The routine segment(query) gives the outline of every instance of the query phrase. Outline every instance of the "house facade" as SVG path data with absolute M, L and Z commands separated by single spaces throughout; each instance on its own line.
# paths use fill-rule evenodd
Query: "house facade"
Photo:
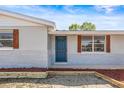
M 32 17 L 7 11 L 0 10 L 0 68 L 39 68 L 50 69 L 59 68 L 63 69 L 67 68 L 78 69 L 123 69 L 124 67 L 124 31 L 71 31 L 57 31 L 55 27 L 55 23 L 53 22 L 42 19 Z
M 54 23 L 52 22 L 41 19 L 33 18 L 28 16 L 22 15 L 19 14 L 1 10 L 0 13 L 0 51 L 0 68 L 30 68 L 35 67 L 39 68 L 43 67 L 44 68 L 48 68 L 48 31 L 54 28 Z
M 92 31 L 94 32 L 88 31 L 66 31 L 57 31 L 53 32 L 49 32 L 49 33 L 51 36 L 51 58 L 51 63 L 50 67 L 57 68 L 69 68 L 88 69 L 123 69 L 124 67 L 124 57 L 123 59 L 124 53 L 124 42 L 123 44 L 124 38 L 124 32 L 122 31 Z M 60 39 L 60 43 L 58 38 L 62 38 L 64 43 L 64 45 Z M 65 51 L 64 54 L 61 53 L 62 50 Z M 60 48 L 60 50 L 58 49 L 56 48 Z M 59 56 L 59 55 L 63 55 L 63 56 Z M 66 62 L 62 62 L 62 60 L 64 61 Z M 64 46 L 64 50 L 63 48 Z

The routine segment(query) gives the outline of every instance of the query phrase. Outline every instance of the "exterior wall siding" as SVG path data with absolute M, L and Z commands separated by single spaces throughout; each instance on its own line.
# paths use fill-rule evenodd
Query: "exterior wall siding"
M 48 66 L 49 68 L 52 62 L 53 57 L 52 54 L 53 50 L 52 52 L 52 42 L 53 44 L 51 35 L 48 35 Z
M 46 65 L 47 59 L 46 61 L 46 56 L 43 52 L 45 51 L 31 50 L 6 50 L 8 51 L 4 50 L 0 52 L 0 68 L 37 68 L 35 67 L 42 68 L 47 68 L 47 63 Z
M 36 26 L 24 26 L 18 27 L 20 26 L 15 27 L 9 26 L 11 27 L 0 27 L 0 32 L 4 32 L 5 30 L 5 32 L 10 31 L 11 33 L 12 29 L 19 29 L 19 49 L 5 50 L 0 50 L 0 68 L 26 68 L 24 67 L 29 68 L 34 67 L 43 68 L 47 68 L 48 66 L 48 40 L 47 27 L 43 26 L 42 27 Z M 6 30 L 6 29 L 10 29 L 11 30 Z
M 124 54 L 124 35 L 115 35 L 111 36 L 111 53 L 118 54 Z
M 68 53 L 67 58 L 68 58 L 67 63 L 63 65 L 64 64 L 61 64 L 57 67 L 61 66 L 62 67 L 66 66 L 68 67 L 70 66 L 76 68 L 74 67 L 88 66 L 88 68 L 92 67 L 93 66 L 98 66 L 104 68 L 114 66 L 114 67 L 118 66 L 122 67 L 123 66 L 124 68 L 124 45 L 123 40 L 124 42 L 124 36 L 111 36 L 111 52 L 109 53 L 104 52 L 102 53 L 83 53 L 85 52 L 79 53 L 77 51 L 77 36 L 75 35 L 69 35 L 71 36 L 67 36 L 67 55 Z M 53 55 L 52 63 L 50 64 L 55 65 L 56 65 L 55 60 L 55 36 L 52 36 L 52 57 Z

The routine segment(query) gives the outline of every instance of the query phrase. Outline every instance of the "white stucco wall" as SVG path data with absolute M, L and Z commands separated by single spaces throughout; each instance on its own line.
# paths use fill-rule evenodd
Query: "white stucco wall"
M 0 68 L 8 68 L 29 67 L 34 67 L 47 68 L 48 66 L 48 41 L 47 26 L 43 25 L 41 25 L 37 24 L 22 20 L 11 18 L 12 17 L 2 16 L 0 14 L 0 32 L 12 31 L 12 29 L 19 29 L 19 49 L 5 50 L 0 50 Z
M 52 65 L 57 65 L 56 68 L 57 66 L 60 67 L 58 66 L 64 67 L 64 66 L 66 67 L 71 66 L 76 67 L 76 65 L 79 66 L 89 66 L 86 68 L 92 68 L 92 66 L 97 66 L 105 68 L 108 66 L 108 67 L 115 66 L 124 66 L 124 35 L 122 36 L 111 36 L 111 53 L 105 53 L 107 52 L 101 53 L 78 53 L 77 50 L 77 36 L 75 35 L 71 35 L 67 36 L 67 63 L 63 64 L 59 63 L 61 64 L 56 63 L 58 64 L 55 63 L 55 36 L 52 36 L 52 53 L 53 57 L 51 65 L 52 68 Z
M 112 51 L 111 49 L 112 53 L 123 54 L 124 54 L 124 35 L 112 35 L 111 38 L 111 43 L 112 49 L 111 47 Z

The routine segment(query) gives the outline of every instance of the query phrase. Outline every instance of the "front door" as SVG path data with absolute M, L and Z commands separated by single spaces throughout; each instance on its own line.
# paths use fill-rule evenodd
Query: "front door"
M 55 44 L 56 48 L 56 61 L 57 63 L 62 62 L 67 62 L 67 37 L 65 36 L 56 36 L 56 46 Z

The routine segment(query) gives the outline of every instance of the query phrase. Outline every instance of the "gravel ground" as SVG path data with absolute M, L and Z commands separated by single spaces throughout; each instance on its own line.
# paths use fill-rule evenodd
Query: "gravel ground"
M 56 76 L 49 76 L 45 79 L 0 79 L 0 88 L 67 88 L 71 87 L 82 88 L 110 88 L 117 87 L 113 85 L 102 79 L 97 77 L 94 75 L 74 75 L 76 76 L 72 75 L 73 76 L 67 75 L 69 76 L 65 75 L 64 76 L 58 75 L 54 75 Z

